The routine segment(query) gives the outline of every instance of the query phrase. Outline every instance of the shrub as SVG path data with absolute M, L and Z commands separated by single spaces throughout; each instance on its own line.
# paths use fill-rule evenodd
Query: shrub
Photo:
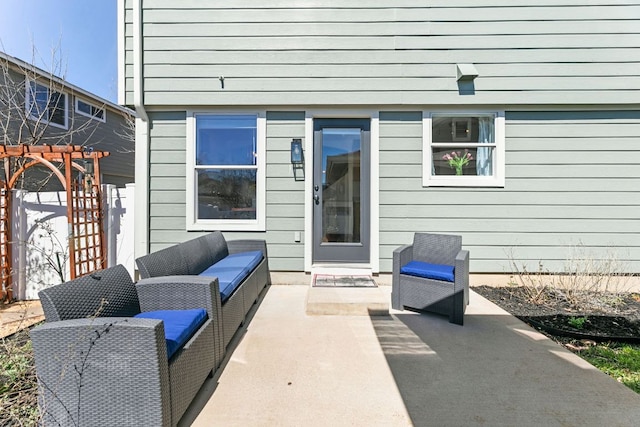
M 533 272 L 528 271 L 526 264 L 517 262 L 512 252 L 508 258 L 512 272 L 510 284 L 520 287 L 525 297 L 531 302 L 537 304 L 543 304 L 561 301 L 565 302 L 575 309 L 588 309 L 598 311 L 606 311 L 615 310 L 624 303 L 622 296 L 629 291 L 632 274 L 628 273 L 625 263 L 621 261 L 615 252 L 609 249 L 600 254 L 589 252 L 581 245 L 572 246 L 571 254 L 564 264 L 563 271 L 553 272 L 546 268 L 539 260 L 537 270 Z

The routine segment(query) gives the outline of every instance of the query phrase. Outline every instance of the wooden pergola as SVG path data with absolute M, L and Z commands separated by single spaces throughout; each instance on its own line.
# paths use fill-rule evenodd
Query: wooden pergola
M 4 164 L 4 175 L 0 181 L 0 300 L 14 300 L 13 281 L 14 272 L 12 264 L 12 191 L 24 172 L 33 166 L 42 165 L 48 168 L 59 180 L 66 192 L 70 270 L 71 279 L 102 269 L 106 266 L 106 252 L 102 216 L 102 199 L 101 194 L 99 160 L 109 155 L 109 152 L 88 150 L 83 146 L 67 145 L 54 146 L 44 145 L 33 146 L 21 144 L 13 146 L 0 145 L 0 157 Z M 73 168 L 81 172 L 82 181 L 73 178 Z M 19 158 L 25 161 L 18 162 Z

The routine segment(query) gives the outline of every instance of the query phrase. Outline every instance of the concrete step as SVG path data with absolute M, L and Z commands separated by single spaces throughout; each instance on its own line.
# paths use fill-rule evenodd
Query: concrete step
M 317 287 L 309 286 L 307 297 L 306 312 L 309 315 L 342 315 L 365 316 L 389 316 L 389 296 L 388 292 L 384 292 L 380 287 Z

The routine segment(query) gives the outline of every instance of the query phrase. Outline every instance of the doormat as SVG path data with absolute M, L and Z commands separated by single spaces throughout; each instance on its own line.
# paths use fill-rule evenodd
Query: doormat
M 330 275 L 318 274 L 314 276 L 312 287 L 377 287 L 377 285 L 371 276 L 343 275 Z

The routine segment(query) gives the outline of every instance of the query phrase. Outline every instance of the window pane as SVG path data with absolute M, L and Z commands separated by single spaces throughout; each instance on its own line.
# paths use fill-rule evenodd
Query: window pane
M 437 143 L 465 142 L 476 143 L 480 142 L 489 143 L 494 143 L 494 131 L 488 132 L 489 140 L 481 131 L 481 121 L 487 121 L 488 118 L 491 122 L 491 127 L 493 127 L 494 116 L 448 116 L 434 115 L 432 119 L 432 142 Z
M 480 176 L 493 175 L 493 153 L 494 147 L 464 148 L 436 147 L 432 147 L 433 171 L 433 175 L 476 175 Z
M 89 116 L 97 118 L 97 119 L 104 120 L 104 109 L 88 103 L 84 101 L 77 99 L 77 111 Z
M 204 116 L 198 115 L 196 119 L 196 165 L 256 165 L 257 118 L 253 116 Z
M 44 86 L 31 82 L 31 107 L 30 111 L 31 115 L 38 117 L 45 114 L 44 118 L 48 120 L 46 113 L 48 105 L 48 89 Z
M 65 126 L 66 108 L 66 95 L 58 92 L 51 92 L 48 87 L 31 81 L 30 86 L 30 97 L 29 114 L 34 117 L 43 119 L 47 121 Z
M 78 100 L 77 103 L 77 110 L 88 115 L 92 115 L 92 107 L 88 103 Z
M 104 120 L 104 109 L 103 109 L 96 107 L 92 107 L 92 116 L 94 116 L 102 120 Z
M 62 94 L 57 92 L 53 92 L 50 97 L 49 108 L 49 121 L 58 124 L 65 126 L 65 123 L 66 96 Z
M 198 192 L 197 200 L 198 206 L 198 219 L 256 219 L 256 191 L 257 169 L 199 169 L 196 176 Z

